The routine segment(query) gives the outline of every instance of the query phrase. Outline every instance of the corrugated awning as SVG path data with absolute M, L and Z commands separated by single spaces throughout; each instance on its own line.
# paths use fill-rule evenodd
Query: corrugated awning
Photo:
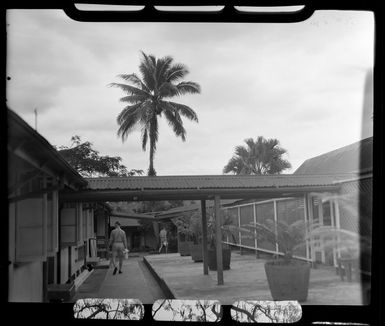
M 342 178 L 342 175 L 304 175 L 283 174 L 279 175 L 218 175 L 176 176 L 163 176 L 149 177 L 145 176 L 133 177 L 113 177 L 87 178 L 88 184 L 88 189 L 97 190 L 168 190 L 173 190 L 177 189 L 181 190 L 212 189 L 241 189 L 264 188 L 294 187 L 311 186 L 323 186 L 330 185 Z
M 248 175 L 239 176 L 229 175 L 195 176 L 167 176 L 145 177 L 121 177 L 87 178 L 89 188 L 73 193 L 62 193 L 61 199 L 71 201 L 135 201 L 180 200 L 211 200 L 217 195 L 224 199 L 266 198 L 299 196 L 305 193 L 315 191 L 337 191 L 339 187 L 338 182 L 354 175 L 297 175 L 287 174 L 285 175 Z
M 110 216 L 119 217 L 130 219 L 136 219 L 136 220 L 140 219 L 151 220 L 155 220 L 155 216 L 154 215 L 150 213 L 146 214 L 142 214 L 134 213 L 126 211 L 117 211 L 115 210 L 110 213 Z

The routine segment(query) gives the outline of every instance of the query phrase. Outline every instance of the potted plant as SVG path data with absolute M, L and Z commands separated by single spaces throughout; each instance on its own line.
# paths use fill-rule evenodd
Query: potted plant
M 175 219 L 175 223 L 177 227 L 178 237 L 178 252 L 179 252 L 181 256 L 187 256 L 191 255 L 190 250 L 190 246 L 193 242 L 192 241 L 192 234 L 190 226 L 189 218 L 187 215 L 183 215 Z
M 289 225 L 282 221 L 276 222 L 272 220 L 266 220 L 266 224 L 252 223 L 240 227 L 230 226 L 226 228 L 232 231 L 240 231 L 248 236 L 259 240 L 271 242 L 279 247 L 279 251 L 283 253 L 283 257 L 268 260 L 265 264 L 265 271 L 272 296 L 274 300 L 297 300 L 301 302 L 306 301 L 308 292 L 310 273 L 310 263 L 292 257 L 296 250 L 305 245 L 306 241 L 305 231 L 306 225 L 304 221 L 297 221 Z
M 208 237 L 208 265 L 209 269 L 215 271 L 217 270 L 217 266 L 216 239 L 216 219 L 212 211 L 209 216 L 207 225 Z M 226 270 L 230 269 L 231 257 L 231 248 L 226 244 L 222 244 L 222 256 L 223 270 Z M 226 213 L 222 211 L 223 215 L 223 222 L 221 227 L 222 235 L 222 241 L 224 241 L 227 234 L 228 235 L 233 236 L 231 232 L 229 231 L 228 227 L 232 224 L 232 220 Z

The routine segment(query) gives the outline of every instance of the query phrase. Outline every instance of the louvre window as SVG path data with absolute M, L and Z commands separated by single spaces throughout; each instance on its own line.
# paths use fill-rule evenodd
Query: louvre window
M 43 197 L 36 197 L 23 200 L 17 202 L 14 207 L 15 219 L 15 235 L 16 239 L 15 254 L 15 258 L 16 262 L 21 262 L 42 261 L 46 259 L 46 235 L 45 231 L 46 223 L 46 215 L 44 201 Z
M 57 191 L 51 192 L 53 193 L 48 193 L 47 198 L 47 252 L 48 256 L 53 256 L 58 250 L 58 195 Z
M 61 245 L 64 247 L 77 245 L 78 233 L 78 225 L 77 210 L 75 206 L 71 208 L 63 208 L 61 211 L 61 226 L 60 224 L 61 232 Z

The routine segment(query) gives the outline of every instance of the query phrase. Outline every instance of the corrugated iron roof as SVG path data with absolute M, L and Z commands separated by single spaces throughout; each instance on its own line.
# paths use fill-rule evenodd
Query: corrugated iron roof
M 208 189 L 238 189 L 271 188 L 313 186 L 322 186 L 333 185 L 340 180 L 355 176 L 355 174 L 331 175 L 301 175 L 284 174 L 280 175 L 250 175 L 244 176 L 222 175 L 180 176 L 160 176 L 150 177 L 146 176 L 124 177 L 113 177 L 87 178 L 88 184 L 88 188 L 94 190 L 169 190 Z
M 31 161 L 36 161 L 36 165 L 39 165 L 41 169 L 48 168 L 58 176 L 65 177 L 66 180 L 76 186 L 76 188 L 86 186 L 86 182 L 84 179 L 62 156 L 42 135 L 35 130 L 12 110 L 8 109 L 7 111 L 8 137 L 8 149 L 14 153 L 17 151 L 24 153 L 23 157 L 30 158 L 27 162 L 31 164 Z
M 293 174 L 326 174 L 347 173 L 371 171 L 373 166 L 373 136 L 343 147 L 306 160 Z

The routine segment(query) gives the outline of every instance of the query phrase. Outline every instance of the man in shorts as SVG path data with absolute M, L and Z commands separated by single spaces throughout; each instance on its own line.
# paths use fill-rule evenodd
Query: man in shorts
M 115 229 L 111 231 L 109 242 L 109 247 L 111 247 L 111 263 L 114 267 L 113 276 L 117 273 L 116 261 L 116 257 L 120 258 L 119 259 L 119 273 L 122 273 L 122 269 L 124 253 L 125 250 L 128 250 L 127 245 L 127 241 L 125 232 L 120 228 L 120 224 L 117 220 L 115 223 Z
M 160 253 L 164 245 L 166 249 L 166 254 L 167 252 L 168 243 L 167 238 L 167 231 L 165 227 L 163 225 L 163 227 L 160 232 L 159 237 L 160 235 L 160 239 L 161 245 L 159 249 L 159 253 Z

